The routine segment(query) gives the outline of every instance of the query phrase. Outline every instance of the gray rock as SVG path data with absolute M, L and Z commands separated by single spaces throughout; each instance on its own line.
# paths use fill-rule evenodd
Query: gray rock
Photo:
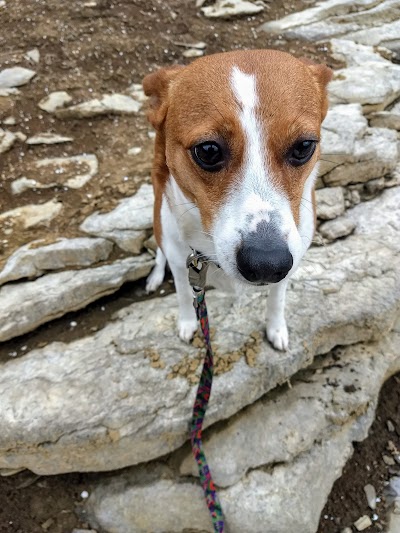
M 4 125 L 15 125 L 17 122 L 15 118 L 16 117 L 10 116 L 8 117 L 7 117 L 1 121 Z
M 121 201 L 115 209 L 108 213 L 103 214 L 95 213 L 89 216 L 82 224 L 80 229 L 85 232 L 92 235 L 99 236 L 109 239 L 116 243 L 121 249 L 136 254 L 140 253 L 143 247 L 144 242 L 148 236 L 148 230 L 152 229 L 153 219 L 153 213 L 154 195 L 152 186 L 147 184 L 143 184 L 135 195 Z
M 25 278 L 34 278 L 39 276 L 48 271 L 64 269 L 70 267 L 80 267 L 89 266 L 95 263 L 106 260 L 109 256 L 112 250 L 113 246 L 111 242 L 100 238 L 83 238 L 67 239 L 63 238 L 54 243 L 45 245 L 41 245 L 41 241 L 35 241 L 23 246 L 13 253 L 8 259 L 0 273 L 0 285 L 13 281 Z
M 400 102 L 396 104 L 389 110 L 371 113 L 368 118 L 371 126 L 376 127 L 382 127 L 394 129 L 400 131 Z
M 346 185 L 350 183 L 363 183 L 391 172 L 396 167 L 398 155 L 397 136 L 396 131 L 380 128 L 369 128 L 359 103 L 350 105 L 338 105 L 329 110 L 328 114 L 323 124 L 322 139 L 322 161 L 320 173 L 325 185 L 333 186 Z
M 334 56 L 346 62 L 348 67 L 335 71 L 333 79 L 329 85 L 330 100 L 332 104 L 361 103 L 365 112 L 379 111 L 383 110 L 400 96 L 400 65 L 393 64 L 374 51 L 372 47 L 355 44 L 351 41 L 332 39 L 331 46 Z
M 93 154 L 83 154 L 81 155 L 67 157 L 47 158 L 36 161 L 35 167 L 40 170 L 40 174 L 48 173 L 49 177 L 43 185 L 37 180 L 36 187 L 49 187 L 60 184 L 70 188 L 77 189 L 82 187 L 92 179 L 98 172 L 98 158 Z
M 397 50 L 400 43 L 399 0 L 359 0 L 355 1 L 343 0 L 329 0 L 323 2 L 319 2 L 314 6 L 299 13 L 295 13 L 278 20 L 268 22 L 261 26 L 261 29 L 269 33 L 282 35 L 286 39 L 301 39 L 309 41 L 325 41 L 334 37 L 351 40 L 361 44 L 376 46 L 381 45 Z
M 0 88 L 2 89 L 13 88 L 21 86 L 26 84 L 36 75 L 35 71 L 21 67 L 12 67 L 0 71 Z
M 335 218 L 339 216 L 344 213 L 345 208 L 344 201 L 344 196 L 343 191 L 341 187 L 330 187 L 316 190 L 316 196 L 317 218 L 324 220 L 330 220 Z
M 30 177 L 24 176 L 15 180 L 11 184 L 11 192 L 18 195 L 28 189 L 34 189 L 49 188 L 57 186 L 62 186 L 74 189 L 79 189 L 88 183 L 98 173 L 98 160 L 96 156 L 92 154 L 84 154 L 68 157 L 46 158 L 35 161 L 27 165 L 26 172 Z M 56 142 L 64 142 L 72 140 L 71 138 L 41 138 L 38 136 L 29 144 L 38 144 L 42 142 L 49 144 Z
M 39 63 L 40 59 L 40 51 L 36 48 L 26 51 L 25 58 L 35 63 Z
M 292 382 L 292 388 L 281 387 L 265 396 L 251 407 L 242 411 L 228 422 L 206 431 L 204 443 L 213 477 L 220 486 L 219 494 L 226 518 L 226 525 L 232 533 L 252 532 L 264 533 L 266 523 L 270 532 L 277 533 L 295 532 L 313 533 L 317 530 L 320 513 L 333 484 L 353 451 L 352 442 L 365 439 L 374 417 L 380 389 L 387 377 L 400 369 L 400 357 L 397 347 L 400 340 L 400 324 L 396 325 L 395 331 L 376 344 L 352 346 L 336 350 L 328 356 L 317 360 L 310 369 L 298 374 Z M 212 528 L 199 484 L 194 484 L 187 476 L 198 474 L 186 447 L 168 460 L 169 467 L 156 462 L 134 468 L 97 483 L 88 501 L 87 508 L 91 522 L 108 531 L 123 533 L 144 533 L 148 531 L 168 531 L 172 533 L 192 529 L 211 532 Z M 180 465 L 181 478 L 175 469 L 184 450 L 185 459 Z M 155 503 L 151 506 L 145 505 L 149 499 Z
M 18 207 L 0 214 L 0 221 L 9 219 L 19 225 L 26 229 L 40 225 L 46 225 L 56 217 L 62 211 L 62 203 L 55 200 L 51 200 L 45 203 L 36 205 L 34 204 Z
M 345 237 L 351 234 L 354 230 L 356 226 L 356 223 L 350 220 L 343 217 L 341 217 L 334 220 L 331 220 L 323 223 L 319 226 L 318 231 L 327 242 L 332 242 L 337 239 Z
M 94 99 L 67 108 L 55 110 L 55 113 L 58 118 L 86 118 L 103 115 L 112 114 L 136 114 L 141 108 L 142 104 L 129 96 L 121 94 L 104 95 L 101 99 Z
M 30 145 L 49 144 L 48 145 L 61 143 L 72 142 L 73 138 L 47 132 L 41 133 L 33 136 L 27 139 L 26 143 Z
M 18 89 L 14 88 L 1 88 L 0 86 L 0 97 L 5 97 L 14 96 L 20 94 L 20 92 Z
M 373 229 L 379 231 L 383 231 L 386 227 L 391 234 L 393 238 L 397 238 L 400 233 L 400 187 L 395 187 L 389 190 L 386 190 L 377 198 L 368 202 L 364 202 L 347 211 L 344 217 L 352 222 L 356 223 L 355 235 L 361 234 L 366 235 Z M 382 204 L 386 206 L 382 210 Z
M 154 261 L 147 253 L 139 257 L 120 260 L 108 265 L 86 269 L 48 274 L 32 281 L 3 285 L 0 289 L 0 341 L 4 341 L 31 331 L 40 325 L 59 317 L 67 313 L 84 307 L 96 300 L 119 289 L 127 281 L 134 281 L 147 275 L 150 271 Z
M 4 153 L 11 149 L 17 139 L 16 135 L 8 131 L 6 131 L 0 128 L 0 154 Z
M 237 16 L 252 15 L 256 14 L 264 10 L 264 5 L 253 3 L 246 0 L 217 0 L 215 4 L 206 7 L 202 7 L 201 10 L 206 17 L 211 18 L 229 18 Z
M 13 469 L 23 466 L 41 474 L 53 474 L 67 471 L 116 469 L 156 458 L 177 448 L 185 441 L 195 393 L 192 376 L 184 367 L 198 366 L 199 348 L 182 344 L 176 334 L 176 295 L 134 304 L 118 312 L 111 323 L 99 332 L 68 344 L 54 343 L 26 354 L 23 358 L 0 364 L 0 398 L 4 430 L 0 436 L 0 468 Z M 370 223 L 366 230 L 322 248 L 312 248 L 288 291 L 287 317 L 291 339 L 289 352 L 276 352 L 264 339 L 256 346 L 253 367 L 247 364 L 243 355 L 254 342 L 253 331 L 265 331 L 265 296 L 259 291 L 246 291 L 239 304 L 233 296 L 210 290 L 207 296 L 211 325 L 217 329 L 213 346 L 220 358 L 218 366 L 226 371 L 216 377 L 205 426 L 230 417 L 309 364 L 315 355 L 329 352 L 336 345 L 345 345 L 379 338 L 390 330 L 398 313 L 400 297 L 400 244 L 397 227 L 400 222 L 399 202 L 394 210 L 387 193 L 400 194 L 396 188 L 382 194 L 369 214 Z M 25 290 L 18 307 L 18 321 L 10 313 L 10 295 L 6 292 L 0 306 L 2 313 L 0 324 L 8 323 L 10 328 L 19 328 L 27 309 L 41 308 L 41 298 Z M 352 215 L 355 222 L 364 218 L 361 204 Z M 89 271 L 97 285 L 101 268 Z M 85 285 L 72 293 L 79 299 L 86 290 Z M 53 301 L 66 312 L 59 293 Z M 46 278 L 70 274 L 50 274 L 30 284 L 38 284 Z M 46 301 L 51 292 L 46 288 Z M 57 286 L 64 285 L 58 277 Z M 327 475 L 328 467 L 320 471 Z
M 54 113 L 57 109 L 61 108 L 72 101 L 72 97 L 68 93 L 64 91 L 57 91 L 51 93 L 47 96 L 42 99 L 38 104 L 39 108 L 49 113 Z

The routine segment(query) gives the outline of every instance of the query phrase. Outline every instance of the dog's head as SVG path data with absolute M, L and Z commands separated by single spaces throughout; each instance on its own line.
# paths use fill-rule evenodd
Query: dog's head
M 316 178 L 321 124 L 327 112 L 326 86 L 331 77 L 331 71 L 325 66 L 297 59 L 286 53 L 270 50 L 258 50 L 217 54 L 198 59 L 188 66 L 163 69 L 147 76 L 143 82 L 145 93 L 150 97 L 148 117 L 158 133 L 162 154 L 158 154 L 158 160 L 165 158 L 166 166 L 186 198 L 197 206 L 204 230 L 210 234 L 215 248 L 216 259 L 226 272 L 238 280 L 265 283 L 281 281 L 298 262 L 304 251 L 302 228 L 312 212 L 311 191 Z

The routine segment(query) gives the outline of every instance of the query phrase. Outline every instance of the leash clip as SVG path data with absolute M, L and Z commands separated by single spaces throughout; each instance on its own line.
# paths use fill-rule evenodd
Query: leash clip
M 189 273 L 189 282 L 193 289 L 195 294 L 199 292 L 204 291 L 206 284 L 206 279 L 209 262 L 201 253 L 194 251 L 187 257 L 186 265 L 188 269 Z

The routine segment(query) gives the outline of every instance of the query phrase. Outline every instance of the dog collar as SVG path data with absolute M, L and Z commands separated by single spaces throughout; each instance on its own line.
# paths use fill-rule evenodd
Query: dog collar
M 206 285 L 206 281 L 207 271 L 210 264 L 214 264 L 217 268 L 221 268 L 219 264 L 213 261 L 201 252 L 197 251 L 192 248 L 192 252 L 188 256 L 186 261 L 186 265 L 189 271 L 189 282 L 193 289 L 198 291 L 200 290 L 204 290 Z

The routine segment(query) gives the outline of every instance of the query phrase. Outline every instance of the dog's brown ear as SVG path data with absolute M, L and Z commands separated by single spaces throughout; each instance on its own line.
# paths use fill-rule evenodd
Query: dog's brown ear
M 163 68 L 146 76 L 142 81 L 144 92 L 149 98 L 147 113 L 147 117 L 154 128 L 159 129 L 163 123 L 165 119 L 168 107 L 168 94 L 169 86 L 184 66 L 176 65 L 171 67 Z
M 308 66 L 316 80 L 321 90 L 322 100 L 322 118 L 325 118 L 328 108 L 329 103 L 327 96 L 327 84 L 331 81 L 333 74 L 333 70 L 323 64 L 318 64 L 307 58 L 300 58 L 301 61 Z

